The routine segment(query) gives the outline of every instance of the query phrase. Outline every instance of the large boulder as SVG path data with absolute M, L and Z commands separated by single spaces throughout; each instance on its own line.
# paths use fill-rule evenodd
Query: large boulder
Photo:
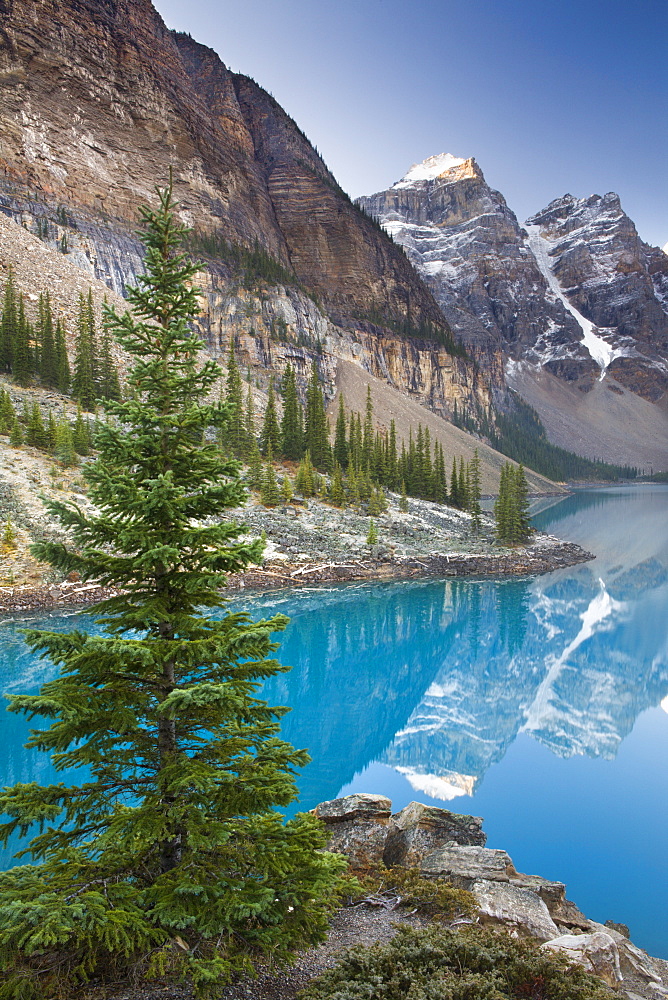
M 543 941 L 548 941 L 559 936 L 559 931 L 551 917 L 545 902 L 535 892 L 510 883 L 482 880 L 474 882 L 471 888 L 477 902 L 482 923 L 502 924 L 513 932 Z
M 592 924 L 581 912 L 576 905 L 565 897 L 565 887 L 564 883 L 549 880 L 539 876 L 519 874 L 510 877 L 512 882 L 516 886 L 535 892 L 545 903 L 552 919 L 557 924 L 564 928 L 575 928 L 586 931 L 592 931 Z
M 380 867 L 383 863 L 383 854 L 391 811 L 391 800 L 384 796 L 365 793 L 359 793 L 338 799 L 324 802 L 317 806 L 313 812 L 325 823 L 328 836 L 327 849 L 347 855 L 353 868 L 367 869 Z
M 651 984 L 660 985 L 662 980 L 657 968 L 650 956 L 631 942 L 625 933 L 618 931 L 614 926 L 610 926 L 611 921 L 604 925 L 592 921 L 591 926 L 594 931 L 601 933 L 607 933 L 614 941 L 618 951 L 621 971 L 623 976 L 636 976 Z
M 509 882 L 511 873 L 515 872 L 511 859 L 505 851 L 467 845 L 443 847 L 429 853 L 422 860 L 419 867 L 422 874 L 428 877 L 445 877 L 454 884 L 464 888 L 470 888 L 471 883 L 479 880 Z
M 482 830 L 482 818 L 457 814 L 444 809 L 425 805 L 417 802 L 412 802 L 391 818 L 384 853 L 385 864 L 389 867 L 400 865 L 406 867 L 419 867 L 423 857 L 434 850 L 445 846 L 464 845 L 485 846 L 486 836 Z
M 605 931 L 597 931 L 592 934 L 570 935 L 563 935 L 543 943 L 542 948 L 566 955 L 569 960 L 584 967 L 588 971 L 601 979 L 612 988 L 618 988 L 622 980 L 618 948 L 612 936 Z

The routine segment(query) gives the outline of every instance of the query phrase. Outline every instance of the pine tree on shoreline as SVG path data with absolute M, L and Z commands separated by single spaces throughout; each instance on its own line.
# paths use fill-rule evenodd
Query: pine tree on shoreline
M 221 374 L 214 362 L 197 363 L 200 345 L 188 326 L 198 304 L 190 283 L 195 269 L 180 251 L 184 232 L 175 219 L 169 184 L 156 211 L 143 210 L 147 271 L 129 297 L 134 314 L 107 313 L 107 321 L 133 361 L 128 401 L 107 404 L 114 421 L 98 427 L 99 458 L 84 470 L 95 512 L 87 516 L 76 506 L 53 501 L 49 508 L 71 532 L 75 547 L 45 541 L 34 546 L 35 556 L 119 591 L 93 609 L 105 629 L 103 635 L 28 631 L 28 644 L 61 666 L 61 675 L 35 696 L 15 696 L 10 710 L 41 717 L 28 746 L 52 753 L 57 767 L 88 767 L 91 776 L 81 785 L 23 783 L 0 792 L 0 810 L 9 817 L 0 827 L 0 841 L 37 823 L 39 831 L 28 847 L 35 863 L 0 873 L 0 987 L 9 996 L 69 996 L 90 979 L 117 981 L 140 968 L 149 976 L 189 975 L 199 994 L 266 957 L 280 964 L 296 948 L 322 939 L 336 891 L 339 860 L 321 850 L 326 839 L 315 817 L 303 814 L 285 822 L 274 807 L 288 805 L 296 796 L 294 774 L 309 758 L 278 737 L 282 708 L 271 708 L 255 697 L 261 681 L 280 670 L 270 633 L 286 626 L 283 616 L 255 623 L 244 614 L 207 614 L 219 605 L 224 576 L 258 561 L 263 543 L 245 541 L 243 529 L 215 518 L 244 499 L 236 461 L 222 457 L 216 444 L 202 439 L 206 428 L 226 423 L 227 408 L 201 403 Z

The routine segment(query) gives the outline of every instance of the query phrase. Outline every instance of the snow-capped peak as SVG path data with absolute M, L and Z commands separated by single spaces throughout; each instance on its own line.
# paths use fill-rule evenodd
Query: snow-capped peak
M 450 169 L 461 166 L 466 162 L 466 158 L 459 158 L 447 153 L 441 153 L 427 158 L 420 163 L 413 164 L 401 180 L 391 186 L 396 189 L 410 187 L 420 181 L 433 180 Z
M 664 253 L 666 253 L 668 256 L 668 241 L 663 247 L 662 249 Z

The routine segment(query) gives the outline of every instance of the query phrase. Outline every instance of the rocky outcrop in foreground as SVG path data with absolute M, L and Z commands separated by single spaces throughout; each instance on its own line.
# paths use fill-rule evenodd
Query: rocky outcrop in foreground
M 627 927 L 609 920 L 604 925 L 587 918 L 567 897 L 564 883 L 517 872 L 507 852 L 486 848 L 481 819 L 413 802 L 393 816 L 389 799 L 380 795 L 359 793 L 319 804 L 313 812 L 325 823 L 329 837 L 328 849 L 348 855 L 353 870 L 399 866 L 418 869 L 423 878 L 439 879 L 472 892 L 478 907 L 476 922 L 503 927 L 516 936 L 538 938 L 544 948 L 560 952 L 633 1000 L 641 996 L 658 998 L 668 996 L 667 979 L 668 963 L 652 958 L 630 941 Z

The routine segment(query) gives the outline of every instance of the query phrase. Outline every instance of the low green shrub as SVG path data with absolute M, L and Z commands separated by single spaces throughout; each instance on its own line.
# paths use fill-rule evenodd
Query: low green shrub
M 567 958 L 540 951 L 538 942 L 512 939 L 509 934 L 471 925 L 457 930 L 432 925 L 426 928 L 400 927 L 396 936 L 389 943 L 350 949 L 334 967 L 326 971 L 299 994 L 301 1000 L 611 1000 L 610 991 L 580 967 L 570 965 Z
M 384 898 L 390 901 L 394 896 L 400 899 L 399 906 L 409 908 L 437 920 L 450 920 L 458 916 L 468 916 L 474 914 L 477 909 L 474 896 L 470 892 L 455 887 L 441 879 L 430 879 L 422 877 L 418 869 L 407 869 L 395 867 L 357 875 L 351 887 L 351 902 L 359 902 L 366 898 Z

